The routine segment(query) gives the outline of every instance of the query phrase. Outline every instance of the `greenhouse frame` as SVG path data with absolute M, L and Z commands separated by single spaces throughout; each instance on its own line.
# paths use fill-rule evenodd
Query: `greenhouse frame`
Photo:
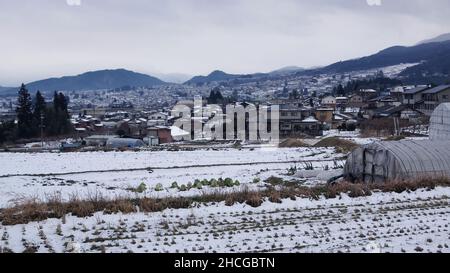
M 408 179 L 415 178 L 425 178 L 450 177 L 450 141 L 420 140 L 421 141 L 407 140 L 401 141 L 391 141 L 377 142 L 363 146 L 353 151 L 349 156 L 344 169 L 344 174 L 347 179 L 354 181 L 360 181 L 368 183 L 382 183 L 387 181 Z
M 430 140 L 450 140 L 450 103 L 442 103 L 436 108 L 431 117 L 430 122 Z

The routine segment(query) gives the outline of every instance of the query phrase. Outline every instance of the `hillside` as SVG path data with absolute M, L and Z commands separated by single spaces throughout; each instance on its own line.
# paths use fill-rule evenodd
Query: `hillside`
M 340 73 L 377 69 L 402 64 L 418 64 L 407 69 L 399 75 L 405 83 L 421 84 L 430 82 L 438 84 L 445 83 L 450 81 L 450 41 L 426 43 L 408 47 L 400 46 L 396 46 L 385 49 L 375 54 L 361 58 L 338 62 L 322 68 L 303 70 L 297 67 L 288 67 L 265 74 L 234 75 L 219 71 L 215 71 L 207 76 L 198 76 L 193 78 L 184 84 L 201 84 L 213 82 L 222 82 L 231 81 L 235 83 L 240 83 L 257 80 L 263 80 L 269 78 L 277 78 L 287 76 L 294 73 L 301 75 L 308 75 Z
M 189 80 L 190 81 L 185 82 L 185 84 L 202 84 L 206 83 L 215 82 L 226 81 L 242 77 L 242 75 L 238 75 L 228 74 L 222 71 L 217 70 L 207 75 L 209 76 L 196 76 Z
M 6 87 L 0 86 L 0 92 L 1 92 L 11 89 L 11 87 Z
M 27 85 L 28 90 L 33 93 L 39 90 L 43 92 L 52 92 L 56 90 L 60 91 L 79 90 L 92 90 L 117 88 L 125 86 L 134 86 L 138 87 L 143 86 L 152 86 L 165 84 L 166 83 L 157 78 L 150 76 L 123 69 L 118 69 L 116 70 L 105 70 L 89 72 L 75 76 L 67 76 L 59 78 L 52 78 L 29 83 Z M 4 91 L 3 95 L 13 92 L 17 92 L 16 88 Z
M 357 59 L 340 62 L 331 65 L 314 71 L 308 71 L 308 73 L 342 73 L 354 71 L 374 69 L 406 63 L 422 63 L 407 69 L 401 73 L 401 77 L 405 78 L 406 82 L 420 83 L 423 81 L 430 81 L 429 76 L 436 83 L 446 82 L 449 78 L 450 64 L 450 40 L 444 42 L 423 44 L 410 47 L 395 46 L 381 51 L 373 55 Z
M 295 72 L 297 72 L 304 71 L 305 69 L 301 67 L 295 66 L 286 66 L 288 67 L 284 67 L 277 70 L 275 70 L 269 73 L 269 74 L 273 75 L 284 74 Z

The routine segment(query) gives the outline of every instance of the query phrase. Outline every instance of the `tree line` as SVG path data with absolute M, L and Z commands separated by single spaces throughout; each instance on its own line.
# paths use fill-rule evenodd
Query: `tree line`
M 46 137 L 64 135 L 73 131 L 73 127 L 71 123 L 68 108 L 68 98 L 62 93 L 54 92 L 53 101 L 48 103 L 39 90 L 33 99 L 23 83 L 18 93 L 16 113 L 17 117 L 16 121 L 10 121 L 0 124 L 0 143 L 11 141 L 15 141 L 19 139 L 28 139 L 40 137 L 42 131 Z
M 332 95 L 337 96 L 346 96 L 354 93 L 362 89 L 373 89 L 380 92 L 384 91 L 388 88 L 398 86 L 403 84 L 401 80 L 389 78 L 384 75 L 382 71 L 379 71 L 376 76 L 376 77 L 368 79 L 363 79 L 350 81 L 344 86 L 341 84 L 333 88 Z

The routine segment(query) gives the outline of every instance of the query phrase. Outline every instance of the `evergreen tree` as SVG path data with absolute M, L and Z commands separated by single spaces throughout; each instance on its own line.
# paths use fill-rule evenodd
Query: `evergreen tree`
M 70 132 L 71 130 L 71 125 L 69 120 L 70 118 L 68 110 L 68 100 L 66 96 L 62 93 L 59 93 L 59 103 L 60 109 L 59 116 L 60 130 L 60 134 L 66 134 Z
M 232 98 L 231 98 L 233 102 L 235 102 L 239 101 L 239 94 L 237 90 L 235 90 L 237 89 L 233 90 L 232 94 Z
M 39 90 L 36 94 L 34 102 L 33 121 L 35 131 L 39 135 L 42 118 L 43 116 L 44 118 L 44 123 L 45 125 L 45 120 L 46 108 L 47 108 L 45 99 L 42 95 L 40 91 Z
M 346 94 L 346 93 L 343 86 L 341 85 L 343 84 L 339 84 L 336 88 L 335 91 L 335 95 L 338 96 L 345 96 Z
M 221 90 L 217 87 L 213 89 L 212 89 L 210 93 L 210 95 L 208 99 L 208 103 L 211 104 L 218 104 L 223 102 L 224 100 L 224 98 L 220 91 Z
M 18 99 L 16 111 L 17 115 L 18 122 L 17 133 L 19 138 L 29 138 L 33 136 L 33 123 L 32 102 L 31 97 L 29 93 L 24 84 L 22 84 L 18 94 L 19 94 Z
M 56 112 L 59 108 L 60 110 L 60 105 L 59 96 L 57 92 L 55 90 L 53 98 L 53 107 Z
M 47 111 L 47 115 L 46 119 L 48 119 L 49 126 L 48 127 L 48 133 L 52 135 L 63 135 L 69 133 L 72 129 L 69 119 L 68 104 L 68 100 L 63 93 L 59 93 L 55 92 L 53 99 L 53 107 Z
M 5 121 L 7 122 L 0 123 L 0 144 L 2 144 L 9 141 L 14 141 L 16 137 L 16 127 L 14 123 L 14 121 Z
M 34 102 L 34 111 L 33 113 L 35 117 L 39 117 L 45 112 L 46 108 L 46 103 L 45 99 L 42 95 L 40 91 L 37 91 Z
M 299 97 L 299 93 L 297 89 L 294 89 L 290 95 L 290 97 L 289 95 L 290 99 L 298 99 Z

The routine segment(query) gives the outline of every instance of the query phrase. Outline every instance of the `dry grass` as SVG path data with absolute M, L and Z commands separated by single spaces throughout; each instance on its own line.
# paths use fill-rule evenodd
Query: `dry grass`
M 45 202 L 34 198 L 20 202 L 11 207 L 0 211 L 0 221 L 5 225 L 26 224 L 30 222 L 42 221 L 51 218 L 63 219 L 68 214 L 79 217 L 88 217 L 97 212 L 102 212 L 108 214 L 121 213 L 148 212 L 159 212 L 169 209 L 178 209 L 189 208 L 197 204 L 202 204 L 224 202 L 228 207 L 237 204 L 246 204 L 253 207 L 258 207 L 266 200 L 275 203 L 281 203 L 283 199 L 309 198 L 317 200 L 322 197 L 329 199 L 335 198 L 342 194 L 348 194 L 351 198 L 369 196 L 374 192 L 397 192 L 414 191 L 420 189 L 433 189 L 439 186 L 450 187 L 450 178 L 420 178 L 409 181 L 396 181 L 380 184 L 349 183 L 347 182 L 313 187 L 297 186 L 292 183 L 278 184 L 261 191 L 250 191 L 245 189 L 229 193 L 219 191 L 192 197 L 178 197 L 158 199 L 150 198 L 133 199 L 124 197 L 106 198 L 100 194 L 90 195 L 87 199 L 83 200 L 74 195 L 67 202 L 63 202 L 59 194 L 48 197 Z
M 358 145 L 358 144 L 348 140 L 341 139 L 337 137 L 329 137 L 331 138 L 326 138 L 320 141 L 316 144 L 315 143 L 314 147 L 334 147 L 339 152 L 346 153 L 350 152 L 359 146 Z
M 404 140 L 406 137 L 402 135 L 398 136 L 390 136 L 382 140 L 385 141 L 397 141 Z
M 307 144 L 302 141 L 303 140 L 290 138 L 284 141 L 279 144 L 279 148 L 298 148 L 305 147 L 309 147 L 311 146 Z

